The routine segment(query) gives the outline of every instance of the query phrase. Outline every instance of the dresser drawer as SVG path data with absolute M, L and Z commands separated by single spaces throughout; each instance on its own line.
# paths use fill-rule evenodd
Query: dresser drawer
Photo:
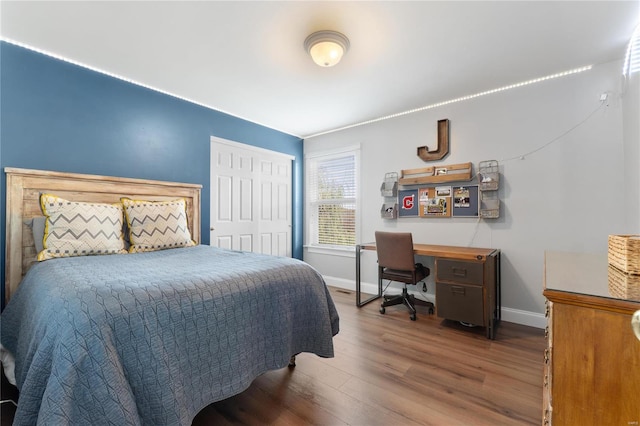
M 483 305 L 483 288 L 472 285 L 459 285 L 436 282 L 436 308 L 438 317 L 465 322 L 481 326 L 486 326 L 484 318 Z
M 483 269 L 484 264 L 479 262 L 474 262 L 446 259 L 436 259 L 436 281 L 445 281 L 466 284 L 483 285 Z

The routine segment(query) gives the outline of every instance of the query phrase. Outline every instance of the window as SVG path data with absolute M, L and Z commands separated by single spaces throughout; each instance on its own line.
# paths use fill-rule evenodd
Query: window
M 331 248 L 354 248 L 357 239 L 358 209 L 358 192 L 359 148 L 351 148 L 336 152 L 312 154 L 306 157 L 305 165 L 306 175 L 306 215 L 308 219 L 307 228 L 307 245 L 312 247 Z
M 636 27 L 636 28 L 628 44 L 627 51 L 623 68 L 623 74 L 628 77 L 629 75 L 634 73 L 640 71 L 640 25 Z

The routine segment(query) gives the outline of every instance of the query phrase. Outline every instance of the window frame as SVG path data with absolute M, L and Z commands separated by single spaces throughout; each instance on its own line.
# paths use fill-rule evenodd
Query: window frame
M 351 257 L 355 256 L 355 246 L 360 239 L 361 210 L 360 163 L 360 157 L 361 153 L 359 144 L 338 149 L 325 150 L 304 154 L 305 181 L 305 199 L 304 203 L 305 209 L 305 239 L 304 248 L 313 253 L 317 253 Z M 348 202 L 355 201 L 354 229 L 355 233 L 355 243 L 353 246 L 320 244 L 317 241 L 317 229 L 318 223 L 313 218 L 312 213 L 319 204 L 326 204 L 328 203 L 310 199 L 312 193 L 317 193 L 316 189 L 309 186 L 316 182 L 309 174 L 313 168 L 310 162 L 318 162 L 324 160 L 329 160 L 351 155 L 354 155 L 355 165 L 354 169 L 355 191 L 355 197 L 350 197 L 342 199 Z

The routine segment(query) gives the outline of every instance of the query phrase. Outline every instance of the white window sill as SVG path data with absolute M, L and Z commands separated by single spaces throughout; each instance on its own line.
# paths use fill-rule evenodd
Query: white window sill
M 321 246 L 305 245 L 304 249 L 311 253 L 336 256 L 347 257 L 355 258 L 355 247 L 337 247 Z

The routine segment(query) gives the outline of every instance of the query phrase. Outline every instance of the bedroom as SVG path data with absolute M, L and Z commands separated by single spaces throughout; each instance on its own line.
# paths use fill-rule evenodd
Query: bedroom
M 311 253 L 304 248 L 303 155 L 312 151 L 361 144 L 361 182 L 374 182 L 361 188 L 362 210 L 359 242 L 371 241 L 378 226 L 413 231 L 415 239 L 440 244 L 488 246 L 502 249 L 503 320 L 544 328 L 543 261 L 544 250 L 580 250 L 606 253 L 606 235 L 636 233 L 640 230 L 638 196 L 640 186 L 637 119 L 639 103 L 621 95 L 621 73 L 625 47 L 637 22 L 638 2 L 615 2 L 614 15 L 626 17 L 615 30 L 616 38 L 608 40 L 615 53 L 604 61 L 586 56 L 579 64 L 566 65 L 556 56 L 558 65 L 543 73 L 525 73 L 527 77 L 487 86 L 470 78 L 465 87 L 443 98 L 420 100 L 416 107 L 464 96 L 595 63 L 589 71 L 312 138 L 304 138 L 281 131 L 179 99 L 55 59 L 3 41 L 1 45 L 2 111 L 0 166 L 63 171 L 195 183 L 202 184 L 202 242 L 209 243 L 209 140 L 211 135 L 293 155 L 295 175 L 293 221 L 293 255 L 314 265 L 331 285 L 348 286 L 353 279 L 353 258 Z M 433 143 L 437 119 L 451 119 L 451 152 L 444 164 L 518 158 L 503 165 L 502 217 L 497 220 L 453 219 L 435 224 L 406 218 L 391 224 L 379 219 L 380 184 L 386 172 L 425 166 L 415 154 L 416 147 Z M 592 205 L 602 198 L 617 200 L 605 215 Z M 575 130 L 543 150 L 526 155 L 576 126 Z M 601 28 L 596 6 L 592 6 L 589 25 Z M 358 53 L 354 43 L 341 65 Z M 375 271 L 374 259 L 368 259 L 364 271 Z M 492 72 L 491 64 L 481 61 L 485 75 Z M 368 272 L 363 281 L 375 283 L 374 272 Z M 0 216 L 4 224 L 5 200 L 2 196 Z M 599 103 L 602 93 L 609 93 L 606 106 Z M 5 230 L 2 226 L 2 259 L 4 263 Z M 299 60 L 310 61 L 300 46 Z M 3 21 L 10 9 L 2 2 Z M 538 52 L 544 52 L 547 46 L 537 45 Z M 433 292 L 433 281 L 428 281 L 429 292 Z M 0 183 L 4 195 L 5 175 Z M 341 72 L 339 67 L 323 71 Z M 305 35 L 293 45 L 301 45 Z

